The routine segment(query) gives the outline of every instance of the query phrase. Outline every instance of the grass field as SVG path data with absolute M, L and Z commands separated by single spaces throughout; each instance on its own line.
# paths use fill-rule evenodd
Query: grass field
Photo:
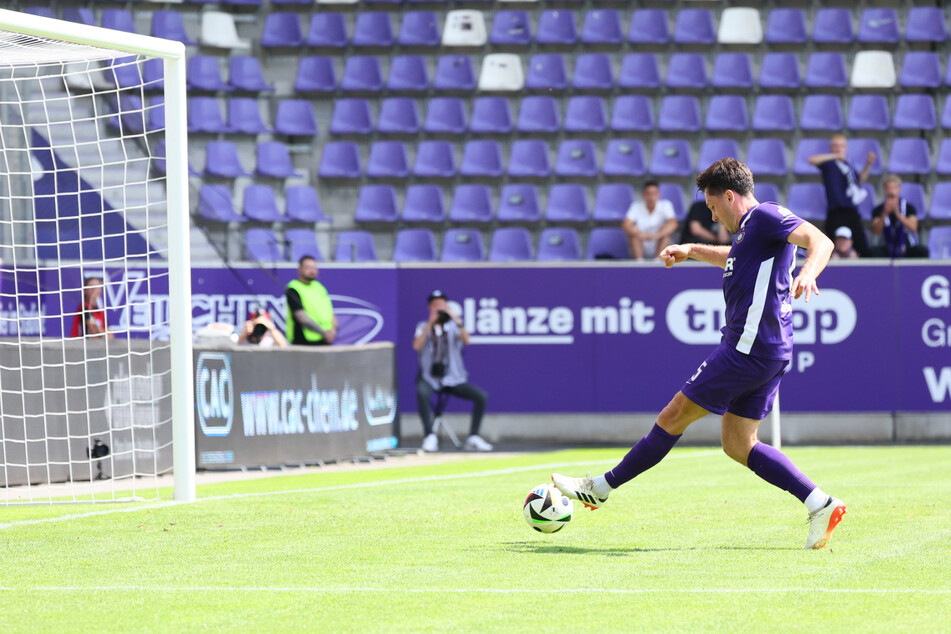
M 389 461 L 400 466 L 301 475 L 201 486 L 197 504 L 0 508 L 0 632 L 257 630 L 262 631 L 713 631 L 949 631 L 951 620 L 951 447 L 857 448 L 790 448 L 788 453 L 819 485 L 847 501 L 850 510 L 825 551 L 803 551 L 806 512 L 800 503 L 712 449 L 676 449 L 665 462 L 615 493 L 599 512 L 578 509 L 570 525 L 554 536 L 532 532 L 522 517 L 521 502 L 531 486 L 547 480 L 551 469 L 577 474 L 613 466 L 624 450 L 576 450 L 503 457 L 479 456 L 460 462 L 420 466 L 414 457 Z

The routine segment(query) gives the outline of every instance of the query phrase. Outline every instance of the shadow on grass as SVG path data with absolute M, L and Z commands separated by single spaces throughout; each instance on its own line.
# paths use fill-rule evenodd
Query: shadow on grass
M 752 546 L 732 545 L 681 547 L 583 547 L 543 544 L 527 541 L 507 542 L 502 545 L 506 551 L 522 553 L 570 555 L 597 554 L 620 557 L 643 553 L 666 552 L 712 551 L 794 551 L 802 549 L 793 547 Z

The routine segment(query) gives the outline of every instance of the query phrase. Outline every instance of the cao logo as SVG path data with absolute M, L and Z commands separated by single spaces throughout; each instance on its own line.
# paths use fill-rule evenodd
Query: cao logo
M 223 353 L 201 352 L 196 367 L 196 406 L 200 425 L 205 437 L 222 437 L 229 435 L 233 423 L 234 401 L 234 388 L 230 362 L 231 355 Z

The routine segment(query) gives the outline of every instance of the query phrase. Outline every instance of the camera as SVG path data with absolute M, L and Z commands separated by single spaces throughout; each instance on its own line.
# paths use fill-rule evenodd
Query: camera
M 447 365 L 442 362 L 434 362 L 431 366 L 431 370 L 430 372 L 432 377 L 438 379 L 445 377 L 447 370 Z
M 259 323 L 254 325 L 251 333 L 249 334 L 248 339 L 251 343 L 259 343 L 268 331 L 268 328 L 265 324 Z M 249 320 L 253 321 L 261 317 L 269 317 L 268 311 L 256 309 L 249 315 Z
M 451 318 L 448 312 L 442 310 L 438 310 L 436 323 L 440 325 L 444 325 L 449 322 Z

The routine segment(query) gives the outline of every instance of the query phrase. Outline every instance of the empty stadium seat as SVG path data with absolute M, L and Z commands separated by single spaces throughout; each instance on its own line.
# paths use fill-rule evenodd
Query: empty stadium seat
M 418 184 L 409 186 L 406 190 L 406 195 L 403 208 L 402 219 L 407 222 L 441 222 L 445 220 L 446 214 L 442 188 L 437 185 L 427 184 Z
M 323 261 L 323 257 L 317 243 L 316 234 L 312 229 L 306 228 L 289 228 L 285 230 L 285 256 L 287 260 L 294 262 L 298 262 L 301 258 L 306 256 L 314 258 L 318 261 Z
M 124 9 L 117 9 L 111 8 L 102 10 L 101 19 L 101 27 L 109 29 L 123 31 L 129 33 L 136 33 L 133 16 L 130 12 Z
M 342 48 L 346 47 L 349 39 L 343 14 L 327 12 L 318 12 L 312 16 L 306 39 L 306 44 L 311 47 L 324 48 Z
M 333 92 L 336 88 L 336 75 L 332 58 L 321 56 L 301 57 L 294 86 L 294 90 L 298 92 Z
M 632 14 L 628 35 L 628 41 L 635 44 L 653 44 L 657 45 L 666 44 L 670 38 L 667 13 L 664 9 L 636 9 Z
M 853 88 L 890 88 L 896 85 L 896 77 L 895 68 L 891 53 L 886 51 L 860 51 L 854 56 L 850 83 Z
M 416 134 L 420 129 L 420 117 L 417 104 L 415 99 L 403 97 L 390 97 L 381 101 L 377 127 L 378 132 L 385 134 Z
M 343 91 L 364 92 L 379 92 L 383 86 L 383 76 L 379 59 L 373 56 L 356 56 L 350 56 L 346 58 L 344 72 L 339 86 Z
M 852 22 L 850 9 L 842 8 L 820 8 L 815 13 L 812 38 L 815 43 L 850 44 L 855 38 Z
M 197 55 L 187 59 L 187 85 L 190 89 L 206 91 L 227 91 L 231 89 L 230 85 L 223 81 L 217 59 L 212 56 Z
M 437 258 L 436 244 L 432 231 L 425 229 L 404 229 L 397 232 L 393 256 L 393 262 L 434 262 Z
M 797 55 L 791 53 L 771 52 L 764 55 L 761 62 L 759 80 L 759 86 L 763 88 L 782 89 L 794 89 L 799 87 L 802 82 Z
M 213 48 L 234 49 L 250 49 L 252 44 L 248 41 L 239 38 L 233 17 L 229 14 L 215 11 L 207 11 L 202 14 L 201 33 L 200 40 L 202 45 Z
M 512 143 L 509 160 L 508 175 L 515 177 L 547 177 L 551 171 L 551 165 L 549 159 L 549 150 L 547 144 L 543 140 L 529 139 L 518 139 Z
M 764 138 L 755 138 L 749 142 L 746 162 L 754 176 L 784 176 L 788 170 L 785 153 L 785 145 L 780 139 Z
M 697 167 L 698 172 L 705 170 L 713 163 L 725 157 L 740 158 L 738 145 L 736 141 L 732 139 L 706 139 L 701 146 Z
M 267 262 L 276 262 L 284 260 L 284 256 L 280 249 L 280 245 L 272 230 L 267 228 L 252 228 L 245 231 L 245 253 L 246 259 L 250 261 Z
M 900 174 L 911 174 L 926 175 L 931 172 L 930 150 L 926 139 L 914 137 L 900 137 L 893 140 L 888 165 L 888 170 L 893 173 Z
M 520 132 L 541 132 L 554 133 L 560 129 L 560 116 L 557 102 L 553 96 L 529 96 L 522 99 L 516 127 Z
M 809 56 L 804 82 L 805 86 L 811 88 L 844 88 L 848 83 L 848 78 L 844 56 L 837 52 L 816 52 Z
M 70 7 L 63 10 L 63 19 L 71 22 L 93 26 L 95 25 L 95 16 L 92 9 L 86 8 L 74 8 Z M 52 13 L 52 9 L 44 8 L 39 8 L 43 11 L 48 13 Z
M 655 89 L 660 87 L 661 83 L 660 71 L 657 57 L 650 53 L 629 53 L 622 58 L 621 66 L 618 77 L 618 85 L 623 88 L 634 89 Z
M 566 109 L 564 124 L 565 132 L 602 132 L 607 129 L 608 119 L 604 100 L 599 97 L 589 96 L 574 96 L 569 99 Z
M 164 81 L 164 60 L 157 58 L 152 58 L 145 61 L 142 65 L 142 80 L 145 90 L 150 91 L 163 91 L 165 86 Z
M 608 176 L 640 177 L 646 173 L 646 164 L 644 148 L 640 140 L 628 139 L 612 139 L 608 142 L 601 172 Z
M 681 222 L 685 220 L 687 211 L 685 203 L 685 199 L 683 189 L 678 183 L 662 182 L 659 184 L 660 198 L 670 201 L 673 207 L 676 219 Z
M 812 221 L 822 221 L 826 219 L 828 206 L 826 196 L 825 187 L 820 183 L 793 183 L 789 189 L 786 206 L 795 214 L 804 219 Z
M 690 95 L 668 95 L 663 98 L 659 111 L 657 127 L 663 131 L 683 131 L 692 132 L 699 131 L 701 126 L 699 99 Z
M 877 7 L 864 9 L 861 15 L 857 39 L 863 43 L 876 43 L 897 44 L 900 38 L 898 16 L 894 8 Z
M 930 228 L 929 235 L 928 246 L 931 259 L 951 259 L 951 226 L 938 226 Z
M 590 213 L 587 200 L 586 189 L 584 185 L 567 183 L 560 183 L 553 186 L 550 190 L 545 215 L 546 220 L 550 222 L 585 222 L 588 218 Z
M 666 80 L 667 86 L 671 88 L 696 89 L 702 89 L 707 86 L 708 80 L 704 55 L 697 53 L 673 53 L 669 59 Z
M 580 239 L 576 230 L 572 228 L 555 227 L 545 229 L 541 232 L 537 260 L 542 261 L 575 261 L 581 259 Z
M 274 125 L 276 133 L 292 136 L 315 136 L 319 133 L 311 101 L 305 100 L 288 99 L 278 102 Z
M 694 174 L 694 165 L 690 153 L 690 147 L 687 141 L 678 139 L 658 140 L 653 146 L 649 172 L 657 176 L 688 176 Z
M 547 53 L 532 56 L 529 62 L 524 84 L 525 88 L 532 90 L 564 90 L 569 82 L 564 58 L 559 54 Z
M 202 184 L 199 191 L 198 215 L 204 219 L 219 222 L 240 222 L 245 219 L 235 211 L 230 190 L 227 186 L 219 184 Z
M 286 145 L 276 141 L 258 143 L 256 151 L 256 171 L 258 175 L 276 178 L 284 178 L 299 177 L 303 175 L 296 171 Z
M 620 45 L 624 39 L 619 11 L 612 9 L 594 9 L 586 12 L 581 33 L 581 41 L 586 44 L 609 44 Z
M 229 141 L 209 141 L 206 146 L 206 154 L 204 172 L 207 175 L 228 178 L 235 178 L 243 176 L 251 176 L 251 173 L 244 169 L 240 161 L 236 145 Z
M 366 171 L 367 176 L 373 178 L 406 178 L 410 174 L 408 153 L 404 144 L 399 141 L 376 141 L 371 146 Z
M 403 14 L 398 40 L 399 46 L 411 46 L 434 47 L 439 45 L 441 36 L 438 26 L 438 21 L 435 13 L 431 11 L 409 11 Z
M 348 134 L 370 134 L 373 130 L 373 123 L 368 100 L 360 98 L 344 98 L 335 100 L 330 127 L 330 132 L 335 135 Z
M 469 140 L 464 147 L 462 160 L 460 166 L 460 175 L 470 177 L 478 177 L 497 178 L 502 176 L 504 172 L 504 166 L 501 149 L 498 142 L 490 140 Z
M 533 259 L 533 249 L 530 235 L 528 230 L 522 227 L 504 227 L 494 230 L 492 237 L 488 259 L 494 262 L 508 262 L 529 261 Z
M 944 220 L 951 219 L 951 181 L 945 181 L 936 183 L 932 193 L 931 207 L 928 214 L 931 218 Z
M 427 91 L 429 85 L 428 73 L 425 60 L 422 56 L 414 55 L 403 55 L 391 58 L 387 86 L 390 91 L 417 92 Z
M 748 45 L 759 44 L 763 39 L 763 29 L 758 9 L 749 7 L 728 7 L 723 10 L 720 17 L 717 39 L 720 44 L 744 44 Z
M 247 219 L 262 222 L 275 222 L 280 221 L 282 217 L 278 209 L 274 191 L 271 187 L 253 183 L 245 188 L 243 194 L 243 214 Z
M 753 74 L 750 56 L 745 53 L 722 53 L 716 56 L 711 77 L 711 85 L 720 88 L 753 88 Z
M 839 97 L 834 95 L 810 94 L 804 98 L 800 120 L 800 128 L 804 130 L 841 130 L 844 125 L 844 118 Z
M 502 97 L 485 96 L 474 99 L 472 113 L 469 124 L 470 133 L 495 133 L 499 134 L 511 132 L 513 128 L 513 118 L 508 99 Z
M 263 72 L 257 57 L 237 56 L 229 57 L 229 85 L 235 90 L 255 92 L 272 91 L 276 89 L 264 79 Z
M 299 16 L 295 13 L 273 12 L 266 15 L 263 30 L 260 41 L 261 46 L 266 48 L 277 47 L 300 47 L 304 41 L 304 36 Z
M 926 205 L 924 188 L 922 184 L 911 182 L 902 182 L 900 189 L 900 196 L 915 207 L 919 219 L 926 217 L 928 209 Z
M 484 46 L 487 40 L 487 33 L 482 12 L 477 10 L 453 10 L 446 13 L 441 45 L 446 46 L 480 47 Z
M 116 59 L 112 67 L 105 71 L 106 79 L 120 88 L 141 88 L 143 83 L 143 79 L 139 71 L 139 64 L 135 57 L 128 57 Z
M 809 157 L 816 154 L 829 153 L 830 150 L 828 138 L 806 138 L 800 140 L 796 149 L 793 167 L 794 173 L 798 175 L 820 175 L 819 169 L 807 161 Z
M 347 262 L 374 262 L 378 259 L 372 234 L 364 231 L 346 231 L 338 234 L 334 258 L 336 261 Z
M 646 96 L 636 95 L 621 95 L 615 98 L 610 126 L 613 131 L 635 131 L 648 132 L 654 128 L 654 119 L 650 100 Z
M 941 127 L 946 128 L 951 128 L 951 99 L 945 98 L 944 106 L 941 117 Z
M 620 260 L 629 259 L 630 255 L 627 236 L 622 229 L 615 227 L 596 227 L 590 231 L 585 258 L 589 260 L 611 259 Z
M 227 108 L 228 116 L 227 123 L 233 132 L 253 135 L 273 132 L 263 121 L 257 99 L 253 98 L 242 97 L 229 99 Z
M 926 51 L 910 51 L 904 54 L 903 62 L 899 77 L 899 84 L 904 87 L 913 88 L 937 88 L 941 86 L 942 78 L 939 59 L 937 53 Z M 944 83 L 949 83 L 947 76 Z
M 759 95 L 756 100 L 752 120 L 752 129 L 759 131 L 791 131 L 795 129 L 796 124 L 792 98 L 786 95 Z
M 463 184 L 456 187 L 449 213 L 450 220 L 454 222 L 475 222 L 486 223 L 491 221 L 493 213 L 491 194 L 489 186 L 479 184 Z
M 887 99 L 884 95 L 854 95 L 851 100 L 847 124 L 848 129 L 857 130 L 873 130 L 884 131 L 888 129 L 890 124 L 890 117 Z
M 413 171 L 414 175 L 421 177 L 429 177 L 450 178 L 455 175 L 457 170 L 452 142 L 431 140 L 421 142 L 418 146 Z
M 465 109 L 462 99 L 454 97 L 439 97 L 429 100 L 425 122 L 423 127 L 427 132 L 439 134 L 463 134 L 467 128 Z M 412 106 L 415 110 L 415 100 Z
M 768 44 L 805 44 L 808 38 L 805 17 L 801 9 L 795 8 L 778 8 L 772 10 L 768 18 L 764 39 Z
M 363 11 L 357 13 L 351 43 L 355 47 L 390 47 L 396 42 L 390 14 L 385 12 Z
M 865 165 L 867 154 L 872 151 L 877 157 L 871 168 L 870 173 L 877 175 L 883 173 L 883 154 L 878 138 L 850 138 L 847 151 L 847 159 L 851 161 L 860 169 Z
M 598 188 L 592 216 L 595 221 L 604 222 L 620 222 L 625 217 L 628 210 L 635 199 L 634 189 L 628 183 L 605 183 Z
M 23 14 L 24 13 L 40 17 L 51 18 L 55 19 L 56 15 L 52 8 L 44 7 L 29 7 L 23 10 Z
M 331 220 L 323 212 L 317 192 L 313 187 L 304 185 L 285 187 L 286 211 L 287 220 L 299 222 L 327 222 Z
M 905 36 L 905 40 L 909 42 L 933 42 L 937 43 L 944 42 L 947 38 L 944 14 L 942 8 L 936 7 L 912 7 L 908 10 Z
M 366 185 L 360 189 L 358 200 L 353 219 L 357 222 L 394 222 L 398 219 L 399 213 L 395 189 L 388 185 Z
M 737 95 L 715 95 L 708 100 L 707 113 L 704 126 L 707 130 L 718 131 L 746 131 L 749 127 L 749 118 L 745 97 Z
M 476 79 L 471 57 L 464 55 L 453 55 L 449 56 L 443 56 L 438 59 L 433 81 L 433 87 L 437 90 L 449 90 L 472 91 L 476 86 Z
M 541 44 L 551 44 L 572 45 L 578 41 L 577 27 L 574 14 L 571 10 L 559 9 L 543 10 L 538 20 L 536 36 L 536 41 Z
M 362 171 L 358 147 L 355 143 L 348 141 L 324 143 L 322 157 L 318 173 L 321 178 L 351 179 L 361 177 Z
M 945 137 L 942 141 L 939 147 L 938 156 L 936 163 L 935 170 L 938 174 L 946 175 L 951 174 L 951 139 Z
M 673 42 L 681 44 L 713 45 L 716 39 L 716 32 L 712 12 L 707 9 L 681 9 L 677 15 L 673 35 Z
M 176 11 L 169 11 L 159 10 L 152 13 L 151 26 L 150 34 L 155 37 L 177 41 L 187 45 L 196 45 L 197 41 L 190 37 L 186 31 L 182 15 Z
M 443 248 L 441 258 L 441 262 L 477 262 L 485 260 L 485 248 L 481 233 L 478 229 L 464 228 L 455 228 L 446 230 L 443 240 Z
M 602 53 L 582 53 L 575 58 L 575 65 L 572 83 L 573 87 L 578 90 L 610 90 L 614 84 L 614 80 L 610 55 Z
M 758 202 L 780 202 L 780 195 L 778 187 L 775 184 L 767 182 L 757 182 L 754 186 L 754 196 Z
M 532 43 L 531 21 L 527 12 L 520 10 L 502 10 L 495 13 L 492 29 L 489 39 L 493 45 L 526 46 Z
M 893 123 L 893 128 L 901 130 L 932 130 L 937 127 L 937 115 L 934 100 L 930 95 L 918 94 L 901 94 L 897 100 Z
M 564 177 L 593 177 L 597 175 L 599 170 L 594 142 L 587 140 L 565 140 L 560 144 L 555 165 L 555 174 Z
M 526 86 L 526 81 L 522 68 L 520 57 L 515 54 L 498 53 L 484 56 L 479 79 L 479 91 L 518 91 Z
M 501 191 L 497 215 L 497 219 L 501 222 L 538 222 L 541 218 L 541 211 L 538 196 L 537 189 L 534 185 L 522 184 L 510 184 L 503 187 Z

